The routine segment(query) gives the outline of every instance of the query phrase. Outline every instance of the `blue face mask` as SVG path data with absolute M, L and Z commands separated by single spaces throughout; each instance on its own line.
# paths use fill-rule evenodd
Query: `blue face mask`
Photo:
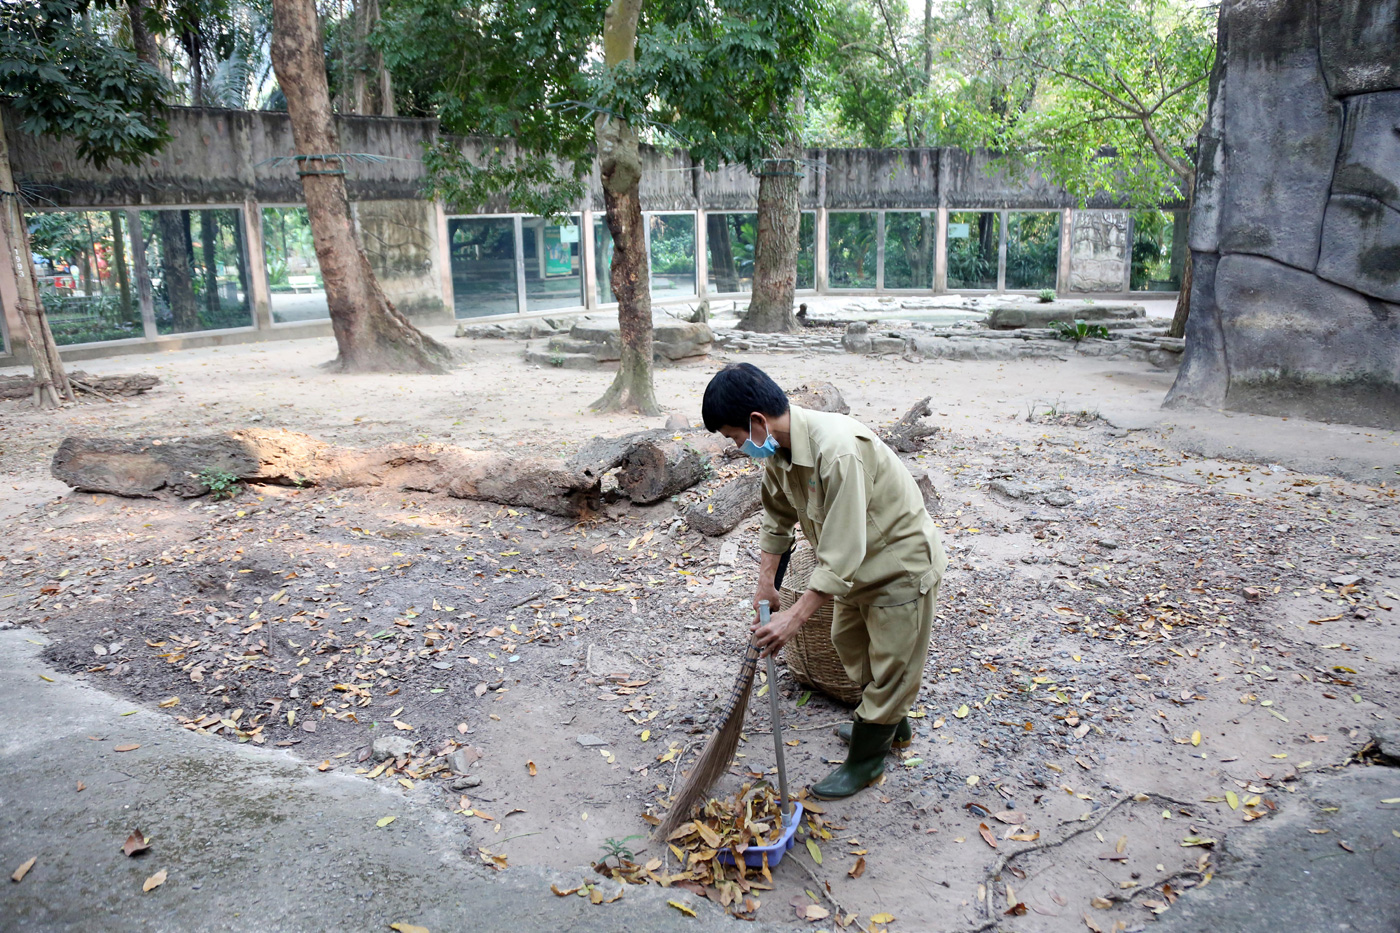
M 754 459 L 765 459 L 773 456 L 778 450 L 778 444 L 770 432 L 761 446 L 754 443 L 751 436 L 741 445 L 741 452 Z M 750 433 L 752 436 L 752 423 Z

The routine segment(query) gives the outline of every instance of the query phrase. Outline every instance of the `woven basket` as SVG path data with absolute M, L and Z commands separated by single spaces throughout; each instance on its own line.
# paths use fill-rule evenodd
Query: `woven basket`
M 862 698 L 862 688 L 850 680 L 834 648 L 830 635 L 833 617 L 833 603 L 829 602 L 811 617 L 783 649 L 788 668 L 798 682 L 816 689 L 847 705 L 858 705 Z M 816 564 L 814 553 L 810 546 L 804 544 L 793 552 L 780 592 L 782 609 L 789 609 L 805 591 Z

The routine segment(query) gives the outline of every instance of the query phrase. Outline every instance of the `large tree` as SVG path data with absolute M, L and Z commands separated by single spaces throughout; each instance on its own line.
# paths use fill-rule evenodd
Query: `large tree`
M 383 23 L 374 38 L 406 99 L 439 118 L 446 133 L 499 138 L 480 152 L 464 149 L 458 140 L 445 136 L 426 156 L 439 193 L 448 203 L 470 210 L 501 194 L 516 208 L 547 216 L 575 211 L 586 193 L 585 178 L 599 159 L 615 253 L 611 275 L 626 353 L 616 381 L 594 407 L 601 410 L 623 407 L 655 412 L 650 349 L 652 323 L 643 228 L 618 212 L 634 210 L 625 190 L 640 169 L 639 134 L 663 145 L 682 146 L 709 168 L 726 161 L 757 169 L 793 136 L 789 106 L 800 87 L 805 51 L 818 27 L 816 0 L 650 0 L 636 8 L 636 28 L 630 29 L 632 4 L 607 6 L 603 0 L 551 0 L 529 7 L 437 0 L 383 0 Z M 633 50 L 615 61 L 606 55 L 616 36 Z
M 336 363 L 342 371 L 447 372 L 452 355 L 444 345 L 419 331 L 383 294 L 350 217 L 344 174 L 350 160 L 341 153 L 332 117 L 319 19 L 314 0 L 273 0 L 272 63 L 287 103 L 305 200 L 339 354 Z
M 169 138 L 162 112 L 162 96 L 166 88 L 161 73 L 94 29 L 88 14 L 97 5 L 84 0 L 29 0 L 0 6 L 0 95 L 23 131 L 75 140 L 78 154 L 100 168 L 114 161 L 134 163 L 159 150 Z M 18 189 L 11 170 L 3 113 L 0 118 L 0 216 L 18 284 L 20 317 L 24 323 L 34 371 L 35 401 L 46 408 L 74 398 L 44 312 L 31 257 L 23 208 L 24 193 Z
M 1156 207 L 1171 195 L 1183 198 L 1189 211 L 1195 197 L 1194 144 L 1204 124 L 1208 83 L 1215 56 L 1215 22 L 1201 6 L 1176 0 L 1050 0 L 1043 9 L 1024 9 L 996 35 L 1013 56 L 1041 73 L 1039 104 L 1014 123 L 1001 140 L 1004 150 L 1025 153 L 1025 160 L 1084 201 L 1100 191 L 1139 207 Z M 1177 307 L 1170 334 L 1182 337 L 1190 308 L 1191 266 L 1189 251 L 1184 255 Z

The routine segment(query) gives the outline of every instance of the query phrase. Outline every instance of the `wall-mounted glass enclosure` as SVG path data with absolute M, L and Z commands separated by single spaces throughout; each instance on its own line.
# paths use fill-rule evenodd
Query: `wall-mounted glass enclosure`
M 525 217 L 522 221 L 524 271 L 527 312 L 583 306 L 583 262 L 580 215 L 575 214 L 553 218 Z
M 475 217 L 448 219 L 448 231 L 455 317 L 461 318 L 511 313 L 518 311 L 515 227 L 512 217 Z
M 950 290 L 967 289 L 997 289 L 1001 230 L 999 212 L 958 211 L 949 213 L 947 229 L 947 286 Z
M 1158 210 L 1131 212 L 1132 239 L 1130 285 L 1131 291 L 1177 291 L 1180 287 L 1187 247 L 1186 240 L 1188 228 L 1186 211 L 1172 212 Z
M 251 326 L 253 322 L 244 257 L 245 252 L 240 211 L 233 209 L 165 210 L 140 211 L 146 268 L 150 276 L 155 324 L 160 335 Z
M 653 300 L 659 301 L 690 296 L 697 294 L 696 284 L 695 213 L 654 213 L 646 215 L 646 224 L 650 263 L 651 292 Z
M 325 290 L 314 248 L 307 209 L 303 207 L 273 207 L 262 210 L 263 246 L 271 312 L 274 323 L 287 323 L 323 319 L 329 317 Z
M 1007 221 L 1005 288 L 1015 290 L 1032 290 L 1055 289 L 1057 280 L 1060 239 L 1060 215 L 1056 212 L 1030 212 L 1014 211 L 1009 213 Z
M 30 214 L 26 217 L 39 292 L 55 342 L 62 345 L 143 337 L 139 288 L 135 274 L 130 225 L 131 211 L 55 211 Z
M 752 212 L 744 213 L 712 213 L 706 214 L 706 235 L 708 274 L 707 288 L 713 294 L 728 294 L 750 292 L 752 287 L 757 238 L 757 214 Z
M 874 212 L 843 212 L 828 213 L 828 287 L 834 289 L 870 289 L 876 287 L 878 246 L 877 239 L 878 215 Z
M 816 212 L 802 212 L 799 227 L 799 248 L 796 275 L 796 290 L 810 290 L 815 288 L 815 268 Z
M 885 259 L 883 284 L 886 289 L 929 289 L 933 287 L 936 245 L 937 219 L 935 211 L 886 211 L 885 216 Z

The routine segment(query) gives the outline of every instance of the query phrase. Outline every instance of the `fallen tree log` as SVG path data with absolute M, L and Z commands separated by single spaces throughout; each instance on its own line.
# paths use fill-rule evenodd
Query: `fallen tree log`
M 638 504 L 654 503 L 693 486 L 713 474 L 713 458 L 723 456 L 726 448 L 733 449 L 733 443 L 722 435 L 691 430 L 680 435 L 667 435 L 642 439 L 632 445 L 625 455 L 619 477 L 619 486 L 629 499 Z
M 731 531 L 741 522 L 761 509 L 761 491 L 763 472 L 760 468 L 752 472 L 741 475 L 720 487 L 710 497 L 691 503 L 684 512 L 684 519 L 689 528 L 709 537 L 718 537 Z
M 932 414 L 930 404 L 931 397 L 925 397 L 917 403 L 897 421 L 879 432 L 880 437 L 895 450 L 904 453 L 914 453 L 921 449 L 925 440 L 939 432 L 939 426 L 928 424 L 923 420 Z
M 522 506 L 571 518 L 599 507 L 600 480 L 568 468 L 561 460 L 524 458 L 445 445 L 395 445 L 365 450 L 335 447 L 309 436 L 281 430 L 247 431 L 171 440 L 148 438 L 131 440 L 73 437 L 63 440 L 51 467 L 54 477 L 78 490 L 135 497 L 198 496 L 208 493 L 210 481 L 219 478 L 283 485 L 315 485 L 335 488 L 379 486 Z
M 146 374 L 95 376 L 80 370 L 69 374 L 69 378 L 76 388 L 102 397 L 115 396 L 133 397 L 149 390 L 161 382 L 157 376 Z M 32 377 L 28 375 L 0 377 L 0 399 L 17 399 L 28 398 L 33 395 L 34 385 Z

